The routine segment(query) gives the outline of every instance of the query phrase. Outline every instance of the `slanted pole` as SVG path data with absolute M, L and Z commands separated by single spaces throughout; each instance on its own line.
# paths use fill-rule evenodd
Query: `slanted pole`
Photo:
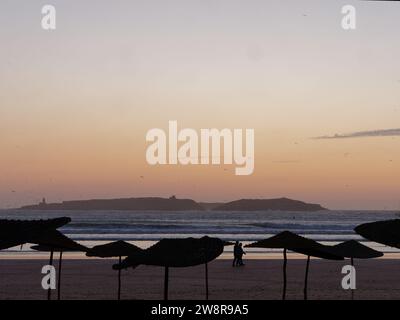
M 62 267 L 62 263 L 63 251 L 60 251 L 59 259 L 58 282 L 57 284 L 58 288 L 57 297 L 58 300 L 61 300 L 61 279 Z
M 208 263 L 205 263 L 205 277 L 206 293 L 206 300 L 210 299 L 209 298 L 209 291 L 208 276 Z
M 119 268 L 118 271 L 118 295 L 117 299 L 120 300 L 121 300 L 121 268 Z M 121 265 L 121 260 L 122 260 L 121 256 L 119 256 L 119 265 Z
M 287 267 L 287 249 L 285 248 L 283 252 L 284 259 L 283 266 L 283 291 L 282 300 L 284 300 L 286 299 L 286 295 L 287 279 L 287 275 L 286 271 Z
M 306 269 L 305 276 L 304 293 L 304 300 L 307 300 L 308 298 L 307 292 L 308 286 L 308 278 L 309 270 L 310 260 L 310 256 L 308 256 L 307 259 Z
M 50 256 L 49 265 L 53 266 L 53 257 L 54 253 L 53 249 L 51 249 Z M 48 288 L 47 295 L 47 300 L 51 300 L 51 288 Z
M 351 300 L 354 300 L 354 291 L 355 290 L 351 289 Z M 351 265 L 354 269 L 354 260 L 355 259 L 351 258 Z
M 165 267 L 164 285 L 164 300 L 168 300 L 168 293 L 169 277 L 169 267 Z

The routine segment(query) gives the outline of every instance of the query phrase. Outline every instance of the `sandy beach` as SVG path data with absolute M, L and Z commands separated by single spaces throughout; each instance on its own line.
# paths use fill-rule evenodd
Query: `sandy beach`
M 247 260 L 245 267 L 233 268 L 228 259 L 219 259 L 209 264 L 210 299 L 255 299 L 259 300 L 270 299 L 280 299 L 282 286 L 282 261 L 276 258 L 266 259 Z M 117 287 L 117 273 L 110 268 L 115 260 L 85 259 L 65 259 L 63 263 L 62 290 L 62 299 L 115 299 Z M 358 288 L 355 292 L 355 299 L 400 299 L 400 260 L 387 259 L 367 260 L 356 260 Z M 46 293 L 41 287 L 41 268 L 48 260 L 32 259 L 1 259 L 0 264 L 0 299 L 46 299 Z M 329 261 L 316 259 L 311 262 L 309 281 L 309 299 L 338 299 L 345 300 L 350 298 L 350 292 L 341 289 L 341 268 L 346 262 Z M 122 273 L 122 299 L 163 299 L 163 289 L 164 269 L 159 267 L 141 266 L 134 270 L 130 269 Z M 190 268 L 170 269 L 170 299 L 205 299 L 204 273 L 204 265 Z M 287 299 L 302 299 L 305 264 L 306 260 L 294 256 L 288 263 L 288 278 Z M 52 292 L 53 298 L 56 298 L 56 292 Z

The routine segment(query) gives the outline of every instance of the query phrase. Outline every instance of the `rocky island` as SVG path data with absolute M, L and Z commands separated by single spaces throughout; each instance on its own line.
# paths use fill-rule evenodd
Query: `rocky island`
M 197 202 L 191 199 L 179 199 L 174 196 L 167 198 L 156 197 L 134 198 L 106 199 L 80 200 L 70 201 L 64 201 L 60 203 L 47 203 L 44 198 L 40 204 L 24 206 L 19 209 L 24 210 L 92 210 L 131 211 L 223 211 L 266 211 L 270 210 L 291 211 L 318 211 L 327 209 L 318 204 L 312 204 L 286 198 L 272 199 L 243 199 L 225 203 L 217 203 Z
M 327 209 L 318 204 L 312 204 L 286 198 L 280 198 L 276 199 L 243 199 L 226 203 L 213 209 L 217 211 L 263 211 L 270 210 L 293 211 L 316 211 L 327 210 Z
M 155 211 L 180 211 L 201 210 L 205 209 L 192 199 L 178 199 L 174 196 L 173 196 L 169 198 L 152 197 L 140 198 L 103 199 L 69 201 L 65 201 L 60 203 L 48 203 L 44 200 L 40 203 L 36 205 L 31 205 L 22 207 L 19 209 L 30 210 L 103 210 L 146 211 L 154 210 Z

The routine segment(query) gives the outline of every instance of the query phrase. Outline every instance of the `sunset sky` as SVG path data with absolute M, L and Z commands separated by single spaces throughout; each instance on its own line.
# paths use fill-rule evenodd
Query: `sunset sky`
M 383 130 L 400 128 L 400 3 L 320 0 L 250 1 L 229 0 L 71 1 L 1 0 L 0 9 L 0 209 L 39 202 L 43 196 L 50 202 L 77 199 L 141 196 L 175 196 L 203 201 L 226 201 L 242 198 L 271 198 L 283 196 L 321 204 L 332 209 L 400 209 L 400 129 L 386 137 Z M 255 130 L 255 170 L 252 176 L 235 176 L 235 166 L 149 166 L 146 161 L 146 132 L 153 128 L 168 129 L 168 120 L 177 120 L 180 128 L 250 128 Z M 49 3 L 57 8 L 57 28 L 54 32 L 41 30 L 41 6 Z M 347 32 L 341 28 L 341 7 L 351 3 L 357 8 L 357 30 Z M 350 134 L 349 138 L 315 139 L 336 134 Z M 353 132 L 376 131 L 352 137 Z

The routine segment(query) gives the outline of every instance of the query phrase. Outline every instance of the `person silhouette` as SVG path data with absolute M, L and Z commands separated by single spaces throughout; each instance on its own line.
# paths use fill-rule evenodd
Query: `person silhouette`
M 234 258 L 232 263 L 232 267 L 234 267 L 238 265 L 237 262 L 238 264 L 239 252 L 239 241 L 236 241 L 234 247 L 233 252 Z
M 245 255 L 246 254 L 243 249 L 242 243 L 239 243 L 237 251 L 238 251 L 236 264 L 238 265 L 236 266 L 244 266 L 245 264 L 243 262 L 243 255 Z

